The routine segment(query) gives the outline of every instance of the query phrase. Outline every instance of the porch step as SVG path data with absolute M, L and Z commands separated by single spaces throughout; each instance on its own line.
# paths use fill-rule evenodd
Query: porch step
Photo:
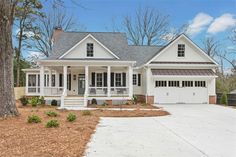
M 64 106 L 67 107 L 84 107 L 84 98 L 79 97 L 81 98 L 75 97 L 65 97 L 64 102 Z

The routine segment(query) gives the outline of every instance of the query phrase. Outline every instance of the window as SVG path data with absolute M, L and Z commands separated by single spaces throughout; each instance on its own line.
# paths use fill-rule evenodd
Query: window
M 183 44 L 178 44 L 178 57 L 185 57 L 185 45 Z
M 93 57 L 94 56 L 93 51 L 94 53 L 93 48 L 93 43 L 87 43 L 87 57 Z
M 35 87 L 36 85 L 36 75 L 28 75 L 28 86 L 31 87 Z
M 156 81 L 155 84 L 156 87 L 166 87 L 167 85 L 167 81 Z
M 55 87 L 55 74 L 53 74 L 51 78 L 52 80 L 51 81 L 52 85 L 50 86 Z
M 121 87 L 121 73 L 116 73 L 115 76 L 115 83 L 116 87 Z
M 182 87 L 193 87 L 193 81 L 182 81 Z
M 195 81 L 195 87 L 206 87 L 206 82 L 204 81 Z
M 133 85 L 136 85 L 137 83 L 137 75 L 135 74 L 133 74 Z
M 102 73 L 98 73 L 96 74 L 97 76 L 96 81 L 97 87 L 102 87 L 103 83 L 102 85 L 103 80 Z
M 47 87 L 49 86 L 49 74 L 45 74 L 44 77 L 44 86 Z
M 179 81 L 168 81 L 168 86 L 171 87 L 179 87 Z

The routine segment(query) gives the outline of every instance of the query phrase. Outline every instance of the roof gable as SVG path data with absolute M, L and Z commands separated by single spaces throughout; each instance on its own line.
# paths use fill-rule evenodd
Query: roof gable
M 213 64 L 218 65 L 214 60 L 210 57 L 200 48 L 191 40 L 186 36 L 187 35 L 182 34 L 175 39 L 166 46 L 157 54 L 151 59 L 146 63 L 146 65 L 151 63 L 152 62 L 157 62 L 155 61 L 162 62 L 212 62 Z M 185 44 L 185 57 L 179 57 L 177 56 L 178 44 Z
M 109 59 L 114 58 L 118 59 L 120 58 L 116 55 L 109 49 L 105 46 L 93 36 L 90 34 L 89 34 L 86 36 L 76 44 L 63 54 L 59 57 L 59 59 L 66 58 L 87 58 L 86 53 L 86 47 L 87 43 L 93 43 L 94 45 L 94 57 L 91 58 L 109 58 Z M 92 57 L 88 57 L 90 58 Z

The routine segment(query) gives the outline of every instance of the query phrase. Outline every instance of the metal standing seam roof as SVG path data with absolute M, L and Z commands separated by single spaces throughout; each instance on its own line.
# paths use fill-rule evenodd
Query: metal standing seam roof
M 210 69 L 153 69 L 151 70 L 153 75 L 168 75 L 181 76 L 185 75 L 190 76 L 216 76 L 215 72 Z

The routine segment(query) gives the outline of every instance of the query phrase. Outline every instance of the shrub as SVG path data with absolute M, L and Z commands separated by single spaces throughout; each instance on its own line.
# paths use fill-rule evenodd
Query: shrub
M 28 116 L 28 123 L 40 123 L 41 122 L 41 118 L 39 116 L 35 115 L 30 115 L 32 116 Z
M 39 105 L 39 98 L 37 97 L 32 97 L 30 100 L 30 102 L 32 106 L 33 107 L 37 107 L 35 106 Z
M 50 117 L 55 117 L 59 115 L 55 112 L 53 111 L 49 111 L 45 113 L 47 114 L 45 115 L 48 115 Z
M 137 104 L 138 100 L 137 96 L 135 95 L 133 95 L 132 102 L 133 104 Z
M 23 106 L 26 106 L 28 103 L 28 99 L 26 97 L 22 97 L 21 99 L 20 97 L 20 100 Z
M 57 106 L 57 100 L 52 100 L 51 103 L 52 106 Z
M 222 104 L 227 105 L 228 104 L 228 100 L 226 92 L 224 92 L 221 97 L 220 102 Z
M 102 106 L 106 106 L 109 105 L 105 102 L 103 102 Z
M 76 118 L 77 118 L 75 114 L 71 113 L 69 113 L 67 117 L 67 121 L 72 122 L 76 120 Z
M 96 105 L 97 105 L 97 100 L 93 98 L 91 101 L 91 104 Z
M 59 122 L 56 120 L 51 120 L 47 122 L 46 127 L 49 128 L 55 127 L 59 127 Z
M 45 105 L 45 100 L 43 96 L 39 98 L 38 99 L 38 104 L 41 105 Z
M 93 114 L 88 110 L 84 110 L 83 112 L 82 110 L 82 115 L 85 116 L 89 116 Z

